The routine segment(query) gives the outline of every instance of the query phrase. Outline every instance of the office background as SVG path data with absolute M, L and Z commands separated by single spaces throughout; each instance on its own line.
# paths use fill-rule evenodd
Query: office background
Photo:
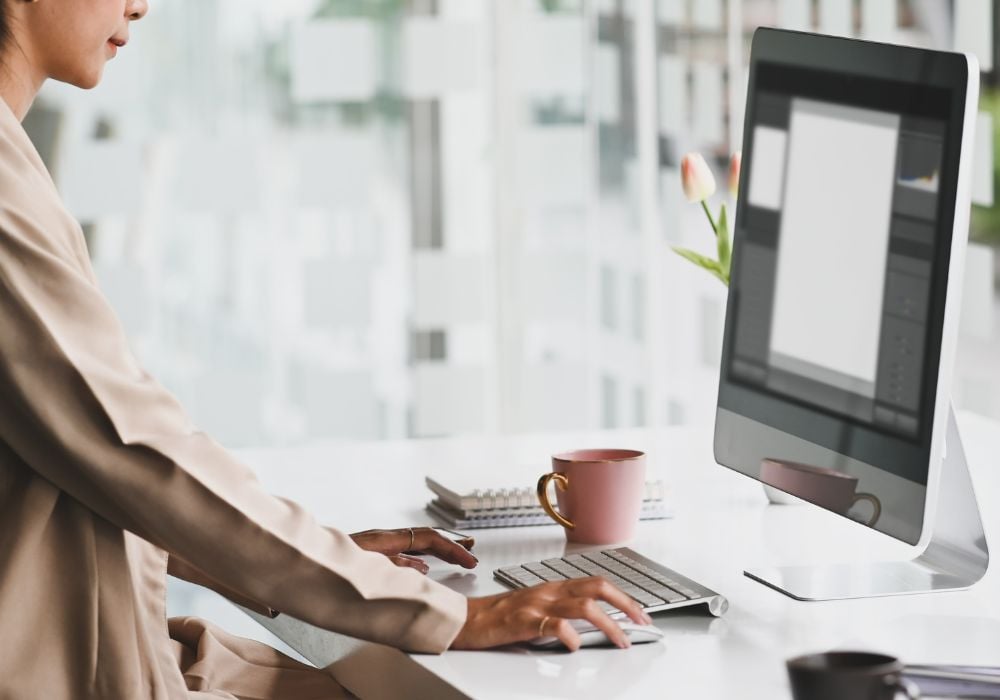
M 984 70 L 975 165 L 973 240 L 968 259 L 955 399 L 959 406 L 1000 418 L 1000 300 L 997 290 L 1000 218 L 995 201 L 995 135 L 1000 109 L 994 38 L 998 9 L 992 0 L 329 0 L 152 0 L 149 16 L 133 28 L 133 41 L 108 68 L 105 85 L 90 94 L 48 84 L 27 122 L 72 212 L 83 223 L 99 277 L 145 366 L 179 397 L 199 425 L 229 447 L 283 445 L 323 441 L 664 425 L 710 421 L 714 407 L 725 300 L 723 285 L 670 252 L 677 243 L 711 253 L 712 241 L 701 211 L 680 194 L 679 159 L 690 149 L 706 153 L 723 183 L 728 154 L 739 147 L 749 45 L 754 27 L 765 24 L 976 53 Z

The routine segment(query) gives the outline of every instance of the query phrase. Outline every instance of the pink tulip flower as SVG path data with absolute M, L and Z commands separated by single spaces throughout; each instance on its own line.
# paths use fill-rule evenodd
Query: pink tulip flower
M 681 173 L 682 185 L 685 196 L 689 202 L 702 202 L 714 194 L 716 187 L 715 179 L 707 163 L 699 153 L 689 153 L 682 158 L 681 165 Z
M 732 155 L 730 160 L 728 178 L 728 188 L 731 195 L 735 198 L 738 193 L 741 164 L 741 151 L 735 151 Z

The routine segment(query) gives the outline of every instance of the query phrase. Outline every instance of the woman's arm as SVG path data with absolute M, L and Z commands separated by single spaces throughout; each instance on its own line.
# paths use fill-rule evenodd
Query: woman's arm
M 479 562 L 469 550 L 474 542 L 471 538 L 461 544 L 454 543 L 427 526 L 393 530 L 370 530 L 350 534 L 351 539 L 360 547 L 366 550 L 381 553 L 396 565 L 413 568 L 425 574 L 429 568 L 424 560 L 411 554 L 415 553 L 432 555 L 445 561 L 471 569 Z M 175 555 L 170 555 L 168 562 L 168 575 L 211 589 L 235 603 L 269 617 L 276 617 L 279 612 L 226 587 Z
M 359 548 L 346 534 L 322 526 L 300 507 L 269 495 L 246 467 L 189 422 L 177 401 L 135 363 L 119 323 L 88 271 L 24 218 L 11 227 L 7 215 L 0 220 L 0 393 L 0 437 L 36 472 L 105 519 L 156 544 L 228 590 L 321 627 L 411 650 L 440 651 L 449 646 L 466 618 L 466 599 L 410 569 L 394 566 L 385 556 Z

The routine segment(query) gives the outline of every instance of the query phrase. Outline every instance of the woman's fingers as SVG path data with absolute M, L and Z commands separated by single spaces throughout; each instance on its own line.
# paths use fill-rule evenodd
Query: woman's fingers
M 470 569 L 475 567 L 478 563 L 478 559 L 464 546 L 445 537 L 433 528 L 422 527 L 414 529 L 414 544 L 411 550 L 433 555 L 444 561 Z M 408 530 L 404 531 L 408 541 L 409 535 Z
M 478 565 L 478 559 L 467 550 L 475 544 L 473 538 L 467 538 L 457 543 L 443 536 L 433 528 L 425 527 L 416 527 L 390 530 L 369 530 L 350 535 L 357 545 L 365 549 L 381 553 L 391 557 L 406 552 L 419 552 L 433 555 L 445 561 L 471 569 Z
M 631 645 L 627 636 L 616 621 L 611 618 L 599 605 L 595 599 L 589 598 L 571 598 L 553 605 L 553 612 L 557 613 L 560 618 L 571 620 L 585 620 L 602 631 L 612 643 L 621 648 L 626 648 Z
M 551 618 L 544 628 L 545 636 L 555 636 L 563 643 L 570 652 L 578 650 L 581 643 L 581 638 L 568 619 L 560 618 Z
M 609 603 L 616 608 L 626 613 L 628 617 L 638 624 L 651 624 L 652 620 L 643 610 L 640 604 L 602 577 L 592 577 L 590 578 L 574 580 L 569 584 L 575 595 L 601 600 Z
M 404 554 L 399 554 L 395 555 L 387 555 L 392 562 L 398 566 L 413 568 L 425 575 L 429 570 L 429 566 L 421 559 Z
M 581 642 L 580 635 L 571 621 L 584 620 L 603 632 L 613 644 L 625 649 L 630 646 L 627 635 L 603 609 L 601 603 L 606 602 L 628 613 L 637 623 L 650 623 L 650 619 L 633 600 L 603 578 L 586 579 L 552 582 L 489 597 L 469 599 L 466 623 L 452 644 L 453 648 L 466 649 L 479 649 L 528 640 L 543 636 L 555 636 L 571 651 L 578 649 Z
M 399 553 L 408 541 L 408 536 L 404 535 L 407 539 L 403 543 L 402 547 L 398 544 L 400 537 L 398 531 L 378 530 L 368 530 L 351 534 L 350 536 L 358 546 L 366 550 L 381 553 L 388 556 Z

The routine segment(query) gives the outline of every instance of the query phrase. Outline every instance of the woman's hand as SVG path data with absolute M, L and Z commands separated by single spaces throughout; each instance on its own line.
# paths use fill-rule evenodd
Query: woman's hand
M 425 574 L 430 567 L 421 559 L 404 553 L 415 552 L 429 554 L 450 563 L 472 570 L 478 563 L 478 559 L 469 551 L 474 544 L 474 538 L 467 538 L 456 543 L 448 539 L 432 528 L 428 527 L 417 527 L 391 530 L 370 530 L 349 535 L 358 546 L 364 549 L 384 554 L 398 566 L 413 567 Z
M 571 652 L 580 647 L 580 637 L 570 624 L 571 620 L 579 619 L 586 620 L 602 630 L 612 642 L 622 648 L 630 646 L 629 640 L 618 624 L 601 609 L 597 601 L 604 601 L 623 611 L 636 623 L 649 624 L 651 620 L 638 603 L 601 577 L 586 578 L 545 583 L 532 587 L 484 598 L 469 598 L 466 623 L 452 644 L 453 649 L 483 649 L 548 636 L 558 637 Z

